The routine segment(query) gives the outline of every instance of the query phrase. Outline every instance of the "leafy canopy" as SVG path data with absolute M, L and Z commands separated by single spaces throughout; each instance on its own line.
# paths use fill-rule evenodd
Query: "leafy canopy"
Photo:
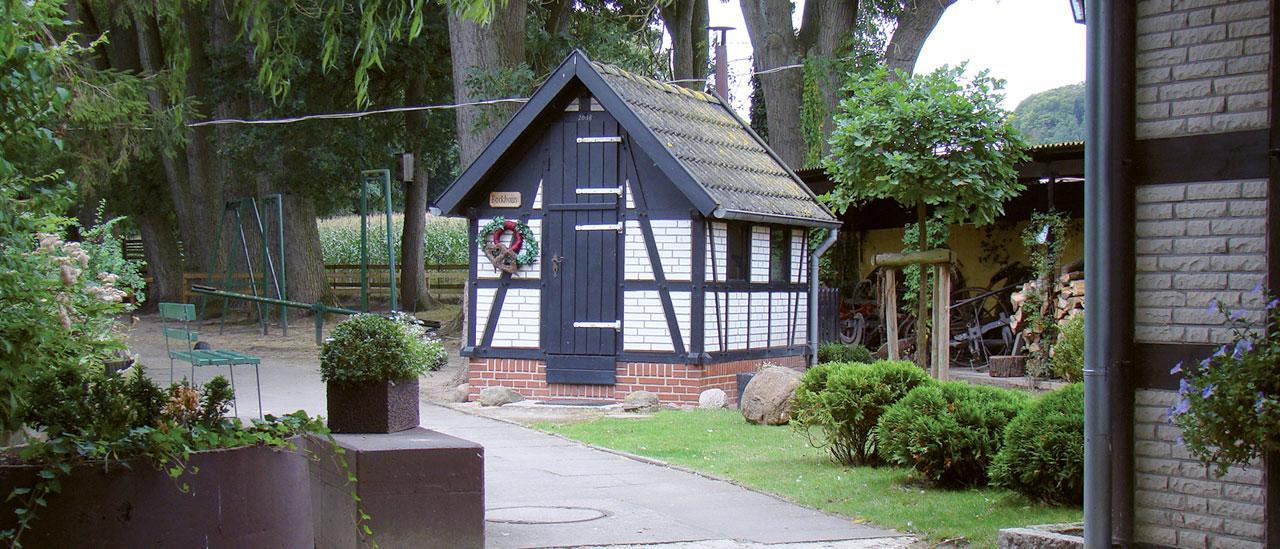
M 1012 120 L 1015 127 L 1024 134 L 1029 142 L 1036 145 L 1077 141 L 1083 141 L 1085 129 L 1084 116 L 1085 104 L 1083 83 L 1078 83 L 1047 90 L 1027 97 L 1015 108 Z
M 824 198 L 841 213 L 856 202 L 887 198 L 911 207 L 921 203 L 933 207 L 936 215 L 950 223 L 988 224 L 1003 212 L 1003 203 L 1025 188 L 1018 182 L 1014 164 L 1025 159 L 1025 142 L 1010 124 L 1008 113 L 999 106 L 1003 82 L 983 71 L 973 78 L 965 78 L 963 65 L 954 68 L 943 66 L 929 74 L 913 75 L 898 73 L 894 79 L 884 67 L 852 75 L 845 89 L 849 96 L 840 103 L 831 140 L 831 151 L 822 164 L 838 185 Z

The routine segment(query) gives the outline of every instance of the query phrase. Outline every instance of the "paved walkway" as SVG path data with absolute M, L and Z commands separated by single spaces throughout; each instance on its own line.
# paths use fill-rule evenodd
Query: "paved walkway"
M 670 543 L 672 549 L 721 549 L 766 544 L 805 549 L 822 547 L 885 548 L 905 546 L 914 540 L 896 532 L 879 529 L 782 501 L 732 484 L 624 457 L 506 422 L 471 415 L 453 409 L 423 403 L 422 426 L 483 444 L 486 458 L 486 507 L 492 520 L 486 524 L 487 546 L 495 548 L 584 546 L 645 546 Z M 261 372 L 263 407 L 268 414 L 304 409 L 313 414 L 325 414 L 324 384 L 319 380 L 317 353 L 308 331 L 299 329 L 288 337 L 256 335 L 251 327 L 230 328 L 224 336 L 206 326 L 212 343 L 263 357 Z M 158 323 L 145 321 L 136 326 L 129 343 L 158 382 L 168 383 L 169 368 Z M 241 417 L 257 416 L 251 368 L 236 368 Z M 214 368 L 200 371 L 200 381 L 214 375 Z

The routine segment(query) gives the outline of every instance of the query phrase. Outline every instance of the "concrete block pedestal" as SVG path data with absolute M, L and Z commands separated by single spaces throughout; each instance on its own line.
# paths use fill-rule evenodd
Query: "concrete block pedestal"
M 354 490 L 361 499 L 360 506 L 370 517 L 368 523 L 373 532 L 373 538 L 381 547 L 437 547 L 480 548 L 484 546 L 484 450 L 479 444 L 417 427 L 403 432 L 387 434 L 348 434 L 334 435 L 352 472 L 358 479 Z M 309 445 L 318 457 L 311 465 L 312 501 L 316 548 L 354 548 L 368 545 L 358 530 L 357 504 L 351 496 L 352 487 L 327 440 L 312 438 Z

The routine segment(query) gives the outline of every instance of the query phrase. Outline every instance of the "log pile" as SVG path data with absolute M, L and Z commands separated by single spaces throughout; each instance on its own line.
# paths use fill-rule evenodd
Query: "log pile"
M 1055 325 L 1061 325 L 1074 316 L 1084 310 L 1086 288 L 1082 266 L 1073 264 L 1065 267 L 1052 282 L 1052 291 L 1047 293 L 1045 289 L 1051 282 L 1043 279 L 1029 281 L 1010 296 L 1014 311 L 1012 318 L 1014 332 L 1020 336 L 1021 350 L 1033 356 L 1038 356 L 1047 349 L 1041 341 L 1045 326 L 1038 326 L 1032 320 L 1031 307 L 1039 307 L 1040 316 L 1051 318 Z

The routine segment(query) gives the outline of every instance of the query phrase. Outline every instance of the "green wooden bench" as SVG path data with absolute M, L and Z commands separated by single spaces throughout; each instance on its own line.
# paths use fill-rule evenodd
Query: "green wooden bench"
M 190 323 L 196 319 L 196 309 L 194 304 L 160 303 L 159 307 L 165 339 L 167 353 L 170 359 L 170 384 L 174 383 L 174 363 L 180 361 L 191 365 L 191 374 L 188 380 L 194 387 L 196 368 L 208 366 L 227 366 L 230 373 L 230 380 L 233 392 L 233 407 L 238 416 L 238 405 L 235 396 L 235 386 L 234 365 L 250 365 L 254 367 L 257 390 L 259 416 L 263 417 L 259 368 L 261 358 L 230 350 L 206 348 L 197 348 L 199 332 L 190 329 Z M 175 349 L 176 344 L 171 342 L 181 342 L 181 346 Z M 171 322 L 182 327 L 170 327 Z

